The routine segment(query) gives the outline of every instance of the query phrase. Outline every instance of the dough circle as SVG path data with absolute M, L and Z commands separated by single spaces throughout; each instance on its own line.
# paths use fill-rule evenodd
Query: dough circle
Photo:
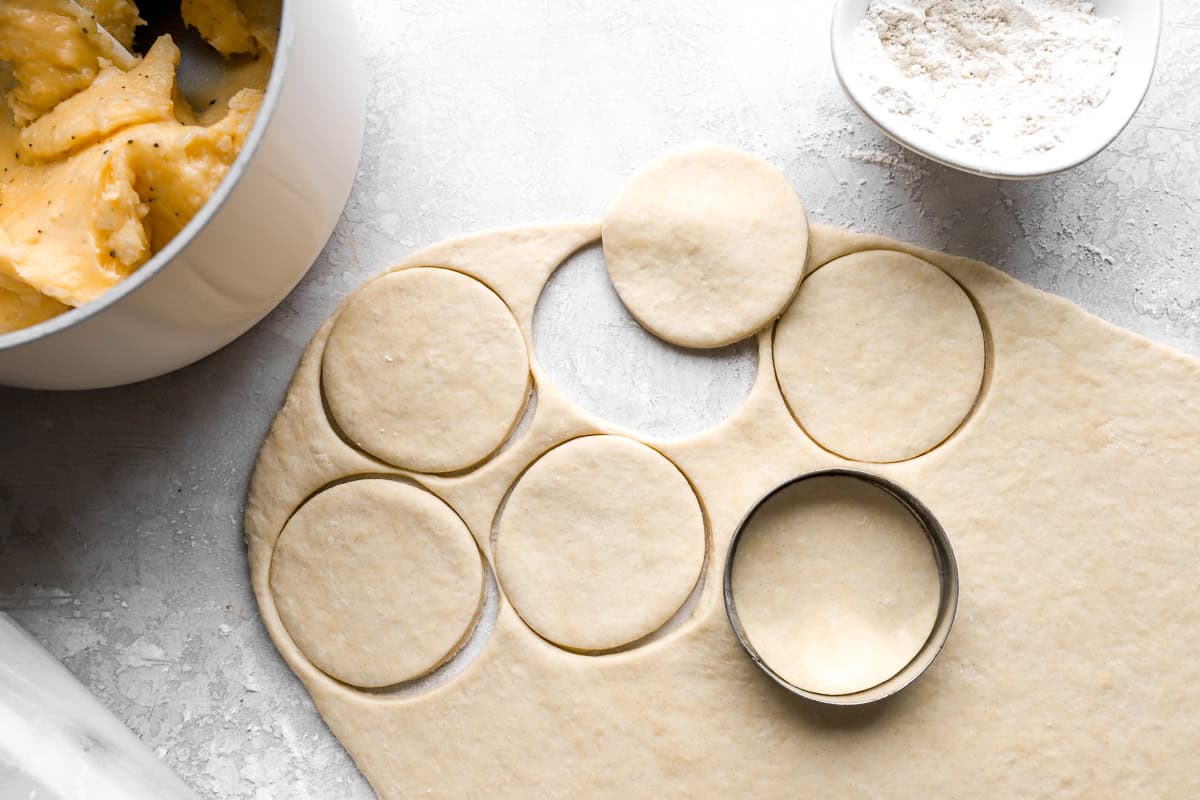
M 508 307 L 492 290 L 473 278 L 445 268 L 411 268 L 389 273 L 365 285 L 346 302 L 331 331 L 322 364 L 323 386 L 330 414 L 343 433 L 364 451 L 394 466 L 425 473 L 444 473 L 468 468 L 494 453 L 512 431 L 527 401 L 530 382 L 529 363 L 525 340 Z
M 474 538 L 457 514 L 441 500 L 425 490 L 390 479 L 362 479 L 334 486 L 314 496 L 293 515 L 279 537 L 270 565 L 270 587 L 278 614 L 291 639 L 315 666 L 342 682 L 366 689 L 409 681 L 435 668 L 454 653 L 475 623 L 483 592 L 483 564 Z
M 766 664 L 793 685 L 817 694 L 840 695 L 866 690 L 887 680 L 904 668 L 921 650 L 936 623 L 942 588 L 933 547 L 919 520 L 888 492 L 863 480 L 847 476 L 825 476 L 800 481 L 771 496 L 754 514 L 741 534 L 734 558 L 731 585 L 737 613 L 747 638 Z
M 787 179 L 764 161 L 745 153 L 721 147 L 707 146 L 668 156 L 648 166 L 630 179 L 604 217 L 602 235 L 604 256 L 611 281 L 630 313 L 646 328 L 663 339 L 686 348 L 715 348 L 739 341 L 759 331 L 782 313 L 802 280 L 806 266 L 809 234 L 805 209 Z
M 702 511 L 691 485 L 675 465 L 650 447 L 620 436 L 602 435 L 574 439 L 542 455 L 518 480 L 500 517 L 496 543 L 497 575 L 506 595 L 527 625 L 544 638 L 567 649 L 591 652 L 610 650 L 636 641 L 658 630 L 680 609 L 699 580 L 705 559 L 706 537 Z
M 964 290 L 941 269 L 913 256 L 895 251 L 873 250 L 845 256 L 817 269 L 806 279 L 796 299 L 777 325 L 774 343 L 775 369 L 784 398 L 801 427 L 822 447 L 850 460 L 881 463 L 904 461 L 926 453 L 941 444 L 959 428 L 977 402 L 983 384 L 986 359 L 985 338 L 977 311 Z

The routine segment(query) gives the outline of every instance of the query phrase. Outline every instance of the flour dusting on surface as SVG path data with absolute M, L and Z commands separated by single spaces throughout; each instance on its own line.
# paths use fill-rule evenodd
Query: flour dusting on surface
M 890 113 L 941 139 L 945 145 L 977 155 L 1015 157 L 1052 150 L 1069 138 L 1084 113 L 1101 105 L 1110 92 L 1121 46 L 1120 21 L 1096 16 L 1093 3 L 1076 0 L 872 0 L 852 40 L 854 60 L 863 78 L 873 87 L 873 98 Z

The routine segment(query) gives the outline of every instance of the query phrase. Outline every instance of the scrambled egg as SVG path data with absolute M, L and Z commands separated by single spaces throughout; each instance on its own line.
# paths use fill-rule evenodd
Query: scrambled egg
M 136 29 L 146 22 L 140 17 L 138 9 L 133 0 L 78 0 L 79 4 L 94 15 L 99 24 L 121 43 L 127 49 L 132 49 Z
M 263 59 L 266 69 L 232 71 L 245 85 L 198 116 L 175 86 L 180 51 L 169 36 L 161 36 L 143 58 L 131 58 L 126 51 L 142 21 L 132 0 L 1 0 L 0 5 L 0 58 L 10 70 L 9 114 L 0 115 L 0 333 L 23 328 L 95 299 L 156 254 L 191 220 L 219 185 L 248 137 L 260 105 L 277 34 L 279 0 L 183 0 L 184 18 L 224 54 L 245 53 Z
M 253 54 L 262 49 L 273 52 L 277 43 L 279 24 L 279 0 L 182 0 L 181 6 L 182 16 L 187 24 L 197 29 L 210 44 L 224 55 Z

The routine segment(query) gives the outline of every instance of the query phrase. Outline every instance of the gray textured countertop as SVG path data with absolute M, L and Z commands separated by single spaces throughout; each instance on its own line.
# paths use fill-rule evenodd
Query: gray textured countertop
M 553 2 L 549 0 L 355 0 L 372 82 L 366 150 L 355 193 L 333 239 L 302 285 L 264 323 L 220 353 L 172 376 L 122 389 L 74 395 L 0 390 L 0 609 L 9 611 L 206 798 L 365 798 L 373 796 L 264 635 L 249 588 L 240 527 L 241 504 L 254 454 L 307 339 L 345 293 L 362 280 L 422 244 L 487 227 L 597 217 L 629 171 L 676 145 L 709 140 L 739 145 L 763 156 L 790 176 L 815 220 L 875 232 L 982 259 L 1154 340 L 1200 355 L 1200 11 L 1190 0 L 1168 0 L 1158 74 L 1142 112 L 1109 150 L 1079 170 L 1035 183 L 1008 184 L 961 175 L 910 156 L 867 126 L 842 98 L 828 61 L 827 2 Z M 735 407 L 753 372 L 753 352 L 736 348 L 711 359 L 658 347 L 624 318 L 592 256 L 557 275 L 538 320 L 538 354 L 582 402 L 629 425 L 673 433 L 712 423 Z M 612 375 L 652 374 L 634 394 L 612 391 Z

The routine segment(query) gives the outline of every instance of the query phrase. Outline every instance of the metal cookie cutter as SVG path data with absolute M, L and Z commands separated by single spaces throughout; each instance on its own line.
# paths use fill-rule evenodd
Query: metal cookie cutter
M 755 503 L 736 528 L 730 543 L 724 570 L 724 601 L 730 623 L 742 647 L 758 667 L 776 683 L 795 695 L 824 704 L 842 706 L 862 705 L 879 701 L 898 692 L 916 680 L 933 662 L 946 642 L 955 618 L 959 593 L 959 578 L 954 553 L 945 531 L 930 510 L 905 489 L 876 475 L 855 470 L 828 469 L 799 475 L 777 486 Z M 935 620 L 927 639 L 912 659 L 891 677 L 871 687 L 845 694 L 826 694 L 808 690 L 787 680 L 765 661 L 752 644 L 738 616 L 732 584 L 733 567 L 742 535 L 758 511 L 776 494 L 803 481 L 822 477 L 843 477 L 859 480 L 883 490 L 903 505 L 919 523 L 928 537 L 936 562 L 940 583 L 940 600 Z

